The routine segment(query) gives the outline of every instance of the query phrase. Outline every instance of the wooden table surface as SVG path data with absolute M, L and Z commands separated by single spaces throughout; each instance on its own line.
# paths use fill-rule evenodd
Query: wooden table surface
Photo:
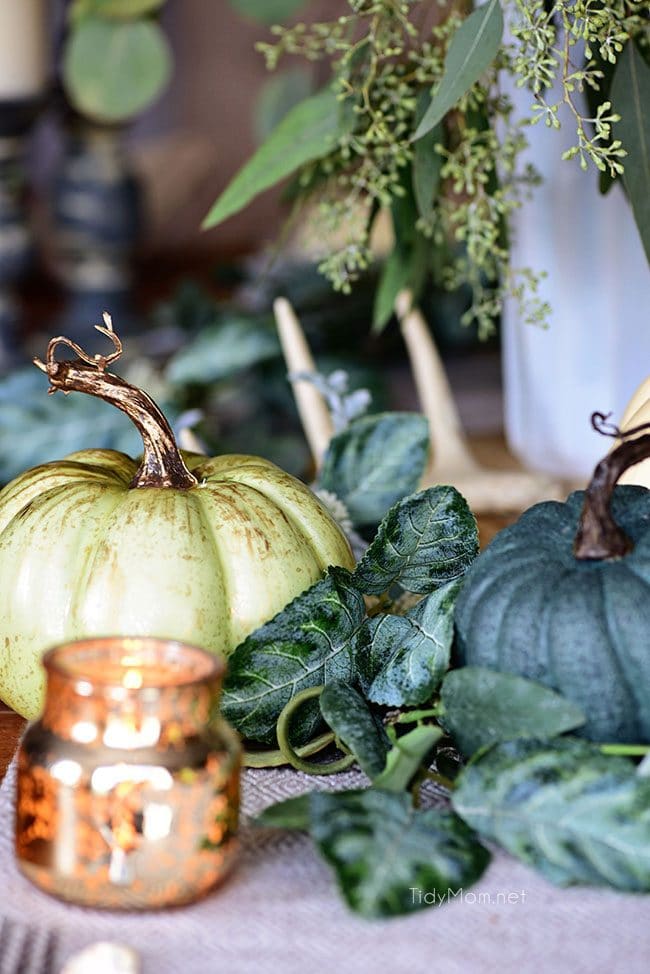
M 0 782 L 4 776 L 7 767 L 16 748 L 21 732 L 25 725 L 25 721 L 0 701 Z M 480 462 L 503 468 L 517 466 L 508 453 L 501 437 L 482 437 L 472 441 L 472 445 Z M 486 515 L 478 518 L 480 536 L 482 546 L 488 543 L 495 534 L 513 520 L 516 515 Z

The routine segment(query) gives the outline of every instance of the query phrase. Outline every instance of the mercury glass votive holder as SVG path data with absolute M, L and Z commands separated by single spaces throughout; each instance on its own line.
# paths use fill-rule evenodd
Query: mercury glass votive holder
M 182 643 L 157 638 L 92 638 L 59 646 L 43 656 L 47 679 L 43 717 L 28 727 L 19 752 L 16 810 L 16 851 L 18 864 L 24 875 L 44 891 L 67 901 L 96 908 L 145 909 L 188 903 L 202 896 L 226 875 L 235 857 L 239 801 L 240 744 L 233 730 L 218 716 L 217 707 L 225 666 L 223 662 L 205 651 Z

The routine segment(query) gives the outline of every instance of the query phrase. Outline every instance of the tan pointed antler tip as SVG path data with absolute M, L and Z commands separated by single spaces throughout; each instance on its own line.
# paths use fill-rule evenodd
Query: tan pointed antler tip
M 398 319 L 402 320 L 412 309 L 413 301 L 412 292 L 408 289 L 404 289 L 399 292 L 395 301 L 395 309 Z
M 104 311 L 102 316 L 105 326 L 108 331 L 113 332 L 113 326 L 112 317 L 108 311 Z
M 33 364 L 43 372 L 43 373 L 48 374 L 48 369 L 46 364 L 38 357 L 33 357 Z

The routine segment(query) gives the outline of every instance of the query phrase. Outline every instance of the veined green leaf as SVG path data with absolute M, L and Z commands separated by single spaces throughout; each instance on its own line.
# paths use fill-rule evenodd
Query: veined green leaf
M 384 768 L 389 747 L 389 741 L 382 724 L 371 712 L 363 698 L 354 688 L 339 681 L 333 681 L 324 688 L 319 700 L 320 710 L 325 720 L 338 739 L 355 757 L 360 767 L 371 779 L 377 777 Z
M 358 677 L 365 694 L 370 701 L 382 705 L 396 707 L 418 706 L 430 700 L 448 668 L 454 628 L 453 611 L 461 581 L 455 579 L 424 599 L 404 616 L 386 614 L 372 617 L 362 626 L 355 638 L 355 658 Z
M 452 38 L 446 57 L 443 76 L 414 135 L 414 140 L 420 139 L 433 129 L 466 93 L 488 68 L 498 53 L 503 32 L 503 16 L 499 0 L 488 0 L 485 4 L 474 11 L 460 26 Z
M 335 493 L 345 504 L 355 525 L 377 524 L 392 505 L 416 488 L 427 460 L 429 444 L 428 423 L 420 414 L 400 413 L 381 413 L 356 419 L 342 432 L 332 438 L 325 455 L 319 479 L 319 486 Z
M 353 678 L 351 648 L 351 639 L 366 615 L 363 597 L 352 587 L 350 574 L 342 568 L 331 568 L 326 577 L 299 596 L 269 622 L 258 629 L 236 648 L 230 658 L 222 699 L 222 713 L 245 738 L 275 745 L 275 725 L 282 710 L 291 698 L 304 689 L 337 680 L 350 683 Z M 292 737 L 298 745 L 310 737 L 320 722 L 320 712 L 317 705 L 302 707 L 292 726 Z
M 340 136 L 353 129 L 355 120 L 354 113 L 349 110 L 349 103 L 340 103 L 335 92 L 328 89 L 306 99 L 290 110 L 268 138 L 238 172 L 215 203 L 203 222 L 203 229 L 213 228 L 246 206 L 259 194 L 290 175 L 303 165 L 327 154 Z
M 462 495 L 452 486 L 435 486 L 405 498 L 390 510 L 380 525 L 375 538 L 358 564 L 353 576 L 354 582 L 365 594 L 380 594 L 386 591 L 396 582 L 407 591 L 420 594 L 428 594 L 449 581 L 462 577 L 478 552 L 478 536 L 475 519 Z
M 127 21 L 109 21 L 94 16 L 82 20 L 72 34 L 64 52 L 63 67 L 63 82 L 70 100 L 78 110 L 100 121 L 111 122 L 122 121 L 140 112 L 160 94 L 168 82 L 171 75 L 172 57 L 166 37 L 157 23 L 149 20 Z
M 374 779 L 374 786 L 385 791 L 398 792 L 404 792 L 409 786 L 433 747 L 444 734 L 438 726 L 431 724 L 422 724 L 398 738 L 387 755 L 385 767 L 381 774 Z
M 282 23 L 290 17 L 306 4 L 306 0 L 229 0 L 230 5 L 240 14 L 260 23 L 271 25 Z
M 615 136 L 621 139 L 628 154 L 623 160 L 624 166 L 623 180 L 647 257 L 650 262 L 650 68 L 638 51 L 633 41 L 628 42 L 618 60 L 611 88 L 611 98 L 614 110 L 622 117 L 615 129 Z
M 447 892 L 466 888 L 481 876 L 491 856 L 460 819 L 446 811 L 413 809 L 409 795 L 383 792 L 373 788 L 364 791 L 328 792 L 312 792 L 310 802 L 311 834 L 325 860 L 333 867 L 341 891 L 350 908 L 364 917 L 385 917 L 415 912 L 431 904 L 429 898 L 414 896 L 414 890 Z
M 484 837 L 496 841 L 517 858 L 535 867 L 548 879 L 557 884 L 604 884 L 635 892 L 650 890 L 650 780 L 636 775 L 634 764 L 627 759 L 602 755 L 596 745 L 573 739 L 559 739 L 547 744 L 531 741 L 512 741 L 496 745 L 462 770 L 451 798 L 458 814 Z
M 547 739 L 562 734 L 585 723 L 585 716 L 578 706 L 551 690 L 535 682 L 512 674 L 496 672 L 487 668 L 466 666 L 449 672 L 442 683 L 441 698 L 444 709 L 442 723 L 453 736 L 458 747 L 465 755 L 471 755 L 481 747 L 495 742 L 523 738 Z

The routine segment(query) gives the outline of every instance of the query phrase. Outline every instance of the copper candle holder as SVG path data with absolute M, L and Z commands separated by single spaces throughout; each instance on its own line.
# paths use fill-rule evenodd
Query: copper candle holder
M 170 640 L 115 637 L 84 640 L 56 647 L 43 657 L 47 678 L 45 708 L 41 719 L 28 728 L 19 753 L 16 817 L 16 848 L 18 864 L 25 876 L 45 891 L 70 902 L 95 907 L 141 909 L 188 903 L 204 894 L 223 878 L 234 860 L 238 817 L 240 748 L 236 735 L 215 713 L 225 664 L 205 651 Z

